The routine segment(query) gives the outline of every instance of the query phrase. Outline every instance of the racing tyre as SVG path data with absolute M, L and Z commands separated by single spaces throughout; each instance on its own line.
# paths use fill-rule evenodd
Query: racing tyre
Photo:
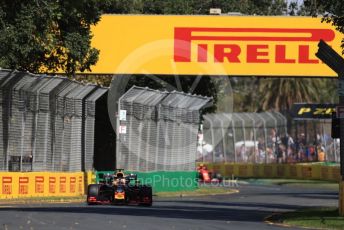
M 141 201 L 140 205 L 145 206 L 152 206 L 153 201 L 152 198 L 152 187 L 148 186 L 142 186 L 141 189 Z
M 98 199 L 99 192 L 100 188 L 100 185 L 98 184 L 91 184 L 88 186 L 87 195 L 87 204 L 89 205 L 96 204 L 96 202 Z M 92 198 L 95 201 L 91 201 Z

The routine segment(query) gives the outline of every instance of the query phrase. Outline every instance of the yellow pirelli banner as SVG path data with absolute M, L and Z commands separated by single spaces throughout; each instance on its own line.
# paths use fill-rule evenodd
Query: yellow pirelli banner
M 84 194 L 84 172 L 71 173 L 39 172 L 29 172 L 25 173 L 17 172 L 0 172 L 0 199 L 15 198 L 25 197 L 56 196 L 78 196 Z
M 99 62 L 92 69 L 92 73 L 107 74 L 165 74 L 169 75 L 182 74 L 198 75 L 203 74 L 209 75 L 260 76 L 311 76 L 334 77 L 335 73 L 315 56 L 318 42 L 322 39 L 334 48 L 337 52 L 341 54 L 340 43 L 343 35 L 335 30 L 330 24 L 322 23 L 320 18 L 302 17 L 273 17 L 251 16 L 194 16 L 122 15 L 103 15 L 100 22 L 92 28 L 93 34 L 92 45 L 100 50 Z

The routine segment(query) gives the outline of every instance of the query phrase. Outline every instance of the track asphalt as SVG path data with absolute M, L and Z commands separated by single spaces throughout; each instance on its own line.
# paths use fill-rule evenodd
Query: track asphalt
M 198 229 L 244 229 L 292 229 L 280 226 L 270 225 L 264 222 L 264 218 L 276 212 L 292 211 L 296 209 L 308 207 L 337 206 L 338 200 L 338 191 L 334 189 L 294 187 L 290 186 L 268 185 L 240 184 L 237 188 L 240 192 L 235 194 L 192 197 L 164 198 L 155 197 L 153 207 L 121 206 L 108 206 L 104 205 L 88 206 L 84 203 L 52 204 L 7 204 L 0 205 L 0 229 L 8 230 L 17 229 L 47 230 L 54 229 L 100 229 L 167 230 L 183 229 L 187 230 Z

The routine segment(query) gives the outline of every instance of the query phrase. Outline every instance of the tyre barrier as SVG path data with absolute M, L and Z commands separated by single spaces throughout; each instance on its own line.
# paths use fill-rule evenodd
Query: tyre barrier
M 77 196 L 82 195 L 86 192 L 84 190 L 85 178 L 83 172 L 69 173 L 47 172 L 0 172 L 0 199 L 16 198 L 27 197 L 52 197 Z

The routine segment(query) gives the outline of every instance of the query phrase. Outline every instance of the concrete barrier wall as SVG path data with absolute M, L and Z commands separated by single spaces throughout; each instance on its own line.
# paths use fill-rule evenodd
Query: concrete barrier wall
M 316 180 L 339 181 L 340 179 L 340 171 L 339 166 L 330 166 L 318 164 L 255 164 L 226 163 L 197 163 L 200 164 L 205 164 L 209 170 L 219 173 L 223 176 L 227 178 L 235 177 L 248 178 L 274 178 L 297 179 L 312 179 Z
M 84 185 L 86 181 L 83 172 L 74 173 L 32 172 L 21 173 L 19 172 L 0 172 L 0 199 L 14 198 L 27 197 L 49 197 L 56 196 L 60 197 L 65 196 L 76 196 L 84 194 Z

